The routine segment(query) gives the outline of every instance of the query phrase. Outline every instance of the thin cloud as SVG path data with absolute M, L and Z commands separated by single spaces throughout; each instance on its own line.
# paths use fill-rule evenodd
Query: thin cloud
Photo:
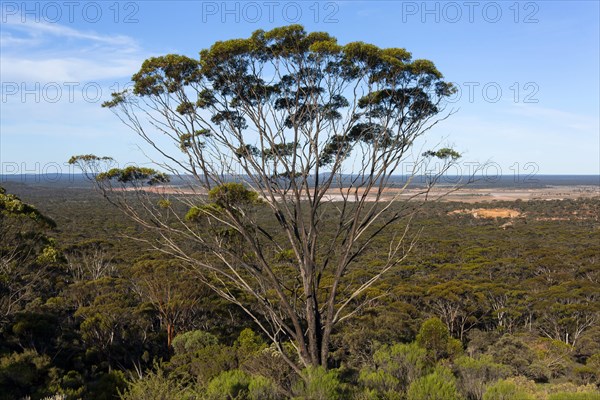
M 28 21 L 24 22 L 7 20 L 3 25 L 3 29 L 11 29 L 15 31 L 24 32 L 29 39 L 33 40 L 35 44 L 40 43 L 36 40 L 43 36 L 51 36 L 72 39 L 77 39 L 96 42 L 108 45 L 121 46 L 125 46 L 137 48 L 137 43 L 130 37 L 123 35 L 103 35 L 92 32 L 87 32 L 81 31 L 62 25 L 54 23 L 54 24 L 43 22 L 34 22 Z M 3 39 L 2 46 L 11 42 L 5 43 Z
M 100 58 L 93 60 L 75 57 L 69 58 L 56 58 L 46 59 L 26 58 L 4 57 L 0 62 L 2 73 L 2 81 L 7 82 L 38 82 L 42 83 L 55 82 L 84 82 L 101 81 L 109 79 L 117 79 L 131 76 L 134 71 L 139 68 L 141 61 L 137 57 L 112 59 L 108 61 Z
M 104 35 L 93 32 L 77 30 L 73 28 L 57 24 L 7 21 L 4 25 L 0 41 L 3 56 L 0 60 L 0 68 L 3 82 L 80 82 L 127 78 L 139 67 L 146 56 L 133 38 L 122 35 Z

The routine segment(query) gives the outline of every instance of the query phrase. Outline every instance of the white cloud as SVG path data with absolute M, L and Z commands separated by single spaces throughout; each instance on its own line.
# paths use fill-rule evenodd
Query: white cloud
M 39 82 L 43 83 L 52 82 L 88 82 L 129 77 L 141 64 L 141 58 L 116 58 L 108 60 L 91 59 L 74 57 L 42 59 L 33 58 L 3 57 L 0 61 L 3 82 Z
M 146 57 L 134 39 L 123 35 L 108 35 L 81 31 L 58 24 L 22 22 L 17 23 L 8 21 L 3 27 L 3 31 L 0 37 L 0 45 L 3 55 L 0 61 L 1 78 L 3 82 L 84 82 L 124 78 L 129 78 Z
M 11 20 L 7 20 L 3 25 L 3 29 L 7 29 L 19 32 L 24 32 L 30 39 L 37 39 L 43 36 L 50 36 L 71 39 L 77 39 L 91 41 L 109 45 L 137 47 L 136 41 L 126 35 L 104 35 L 89 31 L 87 32 L 81 31 L 62 25 L 54 23 L 38 22 L 25 21 L 25 22 Z

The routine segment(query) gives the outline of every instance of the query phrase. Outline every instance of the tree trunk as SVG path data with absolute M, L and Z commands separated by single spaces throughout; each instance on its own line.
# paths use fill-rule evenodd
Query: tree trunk
M 175 331 L 175 329 L 174 324 L 168 322 L 166 327 L 167 331 L 167 340 L 168 348 L 170 349 L 172 346 L 172 342 L 174 337 Z

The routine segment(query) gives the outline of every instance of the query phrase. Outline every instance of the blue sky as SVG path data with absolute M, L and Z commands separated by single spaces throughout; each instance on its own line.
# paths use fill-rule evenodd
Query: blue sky
M 447 143 L 463 153 L 465 162 L 493 162 L 492 174 L 600 174 L 600 62 L 599 1 L 468 1 L 444 2 L 398 1 L 268 1 L 212 2 L 177 1 L 37 2 L 6 1 L 2 2 L 0 76 L 2 83 L 0 110 L 0 173 L 68 172 L 65 162 L 74 154 L 92 153 L 112 156 L 120 163 L 148 163 L 141 140 L 100 104 L 110 97 L 111 91 L 123 88 L 145 58 L 174 52 L 197 58 L 198 52 L 218 40 L 249 36 L 252 31 L 301 22 L 308 31 L 326 31 L 337 37 L 339 42 L 364 41 L 383 47 L 405 47 L 416 58 L 431 59 L 448 80 L 457 83 L 460 95 L 452 100 L 456 113 L 433 130 L 421 146 Z

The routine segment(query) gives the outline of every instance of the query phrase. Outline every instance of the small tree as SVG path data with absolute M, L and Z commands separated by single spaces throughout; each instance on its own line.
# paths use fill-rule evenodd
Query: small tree
M 422 325 L 416 339 L 418 345 L 427 350 L 434 363 L 443 358 L 455 356 L 462 353 L 462 345 L 460 341 L 451 337 L 447 326 L 438 318 L 434 317 L 425 321 Z
M 150 191 L 145 188 L 168 182 L 168 175 L 151 169 L 135 167 L 105 169 L 113 160 L 90 155 L 73 157 L 70 161 L 95 174 L 95 179 L 107 198 L 160 238 L 151 246 L 180 260 L 198 273 L 198 278 L 225 299 L 241 307 L 265 333 L 299 375 L 306 366 L 327 365 L 334 326 L 356 313 L 368 299 L 367 289 L 400 262 L 413 245 L 406 230 L 418 202 L 400 202 L 404 206 L 392 207 L 400 198 L 410 179 L 393 189 L 389 182 L 407 159 L 416 169 L 435 157 L 442 162 L 419 191 L 411 192 L 404 199 L 428 194 L 433 184 L 460 155 L 451 149 L 429 150 L 421 157 L 411 151 L 414 142 L 443 118 L 444 100 L 455 91 L 430 60 L 411 60 L 411 54 L 402 48 L 380 48 L 359 41 L 340 46 L 331 35 L 321 32 L 306 33 L 299 24 L 266 31 L 255 31 L 250 38 L 218 42 L 200 53 L 200 61 L 176 54 L 147 59 L 133 78 L 133 90 L 113 94 L 113 99 L 105 104 L 162 156 L 159 165 L 187 187 L 172 195 L 160 187 Z M 354 279 L 352 266 L 361 267 L 360 258 L 377 236 L 390 235 L 389 252 L 381 255 L 382 265 L 369 272 L 369 279 Z M 284 342 L 292 342 L 298 357 L 285 352 Z M 175 152 L 163 141 L 169 139 Z M 133 193 L 139 202 L 131 203 Z
M 174 337 L 179 331 L 192 328 L 190 322 L 194 317 L 200 301 L 206 294 L 204 288 L 185 278 L 184 271 L 177 263 L 160 260 L 141 260 L 133 266 L 132 288 L 144 302 L 148 302 L 156 309 L 161 323 L 167 334 L 167 346 L 171 347 Z

